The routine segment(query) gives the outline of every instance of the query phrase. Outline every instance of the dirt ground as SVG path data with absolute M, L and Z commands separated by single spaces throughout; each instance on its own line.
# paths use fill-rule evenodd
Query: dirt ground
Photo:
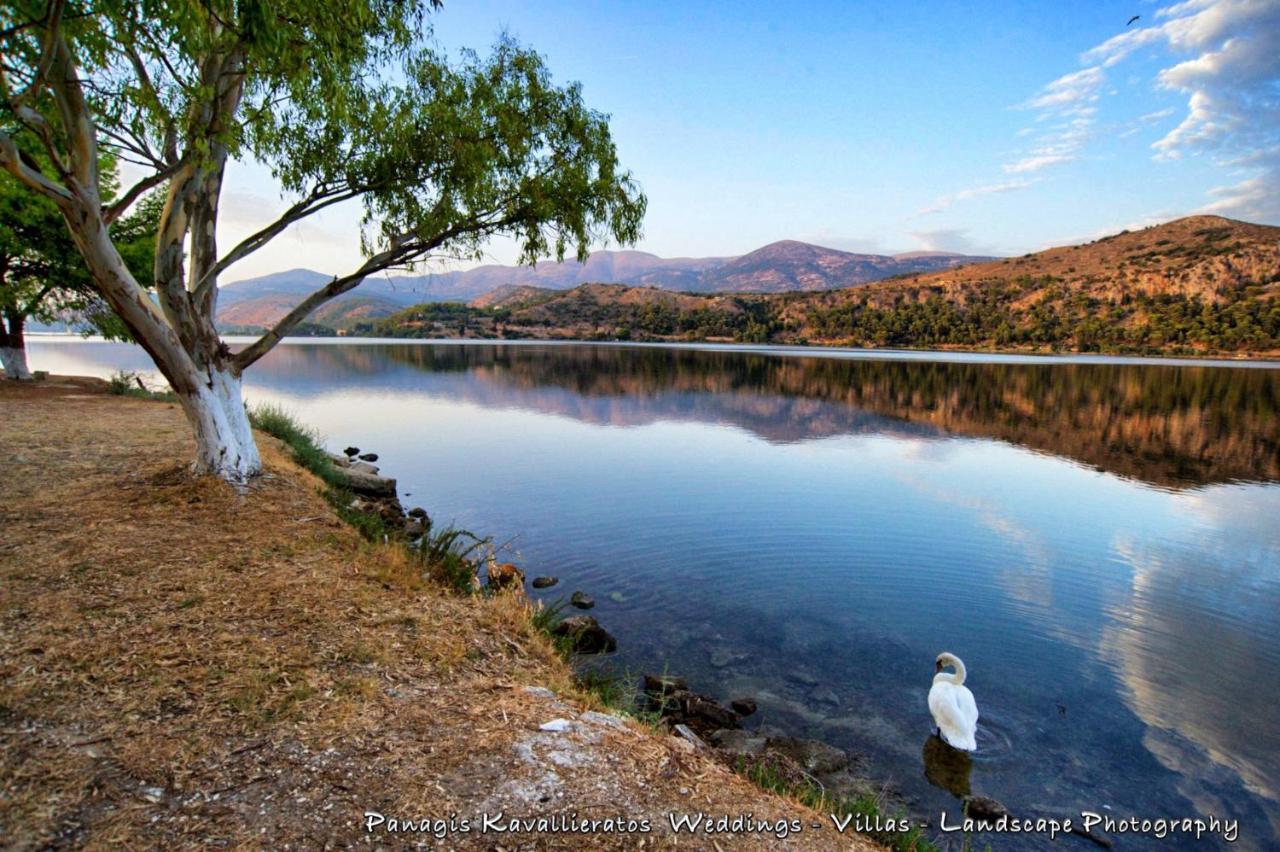
M 349 846 L 471 848 L 871 849 L 865 838 L 836 833 L 827 817 L 763 792 L 678 739 L 597 711 L 574 690 L 568 670 L 531 626 L 518 598 L 471 599 L 448 595 L 421 582 L 391 548 L 369 545 L 334 517 L 312 477 L 291 463 L 275 439 L 258 436 L 268 472 L 247 493 L 185 472 L 193 445 L 176 405 L 111 396 L 98 380 L 53 377 L 37 384 L 0 383 L 0 848 L 320 848 Z M 698 814 L 798 820 L 802 830 L 781 842 L 772 834 L 672 834 L 666 814 Z M 503 832 L 512 818 L 649 820 L 648 833 Z M 391 819 L 454 821 L 454 831 L 414 831 L 389 833 Z M 366 812 L 381 814 L 388 821 L 367 832 Z M 503 813 L 487 832 L 481 815 Z

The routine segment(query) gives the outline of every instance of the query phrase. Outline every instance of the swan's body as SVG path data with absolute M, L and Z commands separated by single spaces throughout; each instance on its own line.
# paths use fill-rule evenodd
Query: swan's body
M 964 684 L 967 672 L 963 662 L 953 654 L 943 653 L 937 658 L 933 683 L 928 696 L 928 705 L 942 739 L 952 747 L 967 751 L 976 751 L 976 730 L 979 714 L 973 694 Z M 955 675 L 942 670 L 948 666 L 953 666 L 956 670 Z

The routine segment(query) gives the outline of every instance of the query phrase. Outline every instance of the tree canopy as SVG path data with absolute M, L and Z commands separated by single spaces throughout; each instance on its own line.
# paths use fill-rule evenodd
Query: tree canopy
M 646 201 L 629 172 L 621 168 L 605 115 L 586 107 L 578 85 L 556 86 L 540 55 L 504 38 L 486 58 L 469 52 L 454 60 L 432 46 L 428 18 L 435 0 L 336 0 L 321 4 L 299 0 L 17 0 L 0 11 L 0 124 L 22 127 L 41 143 L 47 166 L 21 153 L 12 134 L 0 129 L 0 166 L 57 205 L 101 294 L 170 381 L 194 426 L 201 450 L 197 465 L 240 480 L 260 466 L 238 398 L 239 375 L 317 307 L 356 286 L 370 274 L 436 256 L 475 257 L 495 234 L 516 240 L 523 260 L 586 254 L 593 243 L 607 238 L 629 244 L 638 237 Z M 363 261 L 311 295 L 254 343 L 234 354 L 220 339 L 214 323 L 219 277 L 295 223 L 344 201 L 363 205 Z M 224 252 L 218 245 L 218 209 L 227 168 L 240 159 L 268 164 L 288 197 L 280 217 Z M 132 274 L 108 228 L 152 188 L 164 193 L 153 270 L 145 285 Z M 109 151 L 142 175 L 118 196 L 105 190 L 98 163 L 101 151 Z

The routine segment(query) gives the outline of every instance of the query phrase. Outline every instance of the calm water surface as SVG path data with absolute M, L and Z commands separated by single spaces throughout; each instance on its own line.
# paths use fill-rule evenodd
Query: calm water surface
M 920 815 L 957 810 L 955 797 L 926 778 L 925 749 L 932 725 L 925 702 L 935 655 L 944 648 L 964 657 L 983 716 L 969 786 L 1020 811 L 1110 810 L 1114 815 L 1210 815 L 1241 820 L 1240 848 L 1278 848 L 1280 835 L 1280 370 L 1232 367 L 954 358 L 893 360 L 614 346 L 297 343 L 280 347 L 249 372 L 250 400 L 280 402 L 325 433 L 332 449 L 352 444 L 380 453 L 380 465 L 433 517 L 513 542 L 526 573 L 559 575 L 552 599 L 580 588 L 597 598 L 596 616 L 620 639 L 619 670 L 670 670 L 720 698 L 754 695 L 761 711 L 748 721 L 826 740 L 865 755 L 869 773 L 892 782 Z M 37 339 L 31 344 L 33 368 L 84 375 L 150 367 L 142 351 L 122 345 Z M 1151 842 L 1120 838 L 1121 848 L 1146 848 Z

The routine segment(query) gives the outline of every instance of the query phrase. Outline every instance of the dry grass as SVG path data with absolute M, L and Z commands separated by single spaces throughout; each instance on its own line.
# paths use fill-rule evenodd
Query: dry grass
M 368 544 L 336 518 L 318 492 L 318 481 L 292 464 L 275 439 L 259 436 L 268 472 L 244 495 L 216 480 L 191 478 L 181 463 L 192 452 L 185 422 L 176 406 L 105 395 L 99 381 L 58 379 L 25 387 L 0 381 L 0 774 L 0 845 L 7 848 L 210 845 L 283 848 L 389 842 L 386 835 L 366 836 L 359 823 L 366 809 L 415 818 L 496 808 L 527 816 L 545 811 L 662 817 L 669 810 L 820 817 L 751 786 L 704 758 L 634 725 L 603 726 L 572 746 L 567 765 L 544 763 L 566 745 L 536 730 L 556 714 L 576 719 L 587 706 L 549 643 L 531 628 L 522 598 L 457 598 L 425 584 L 398 549 Z M 524 836 L 537 848 L 635 848 L 637 837 Z M 846 848 L 855 838 L 840 838 L 828 830 L 802 836 L 803 848 Z M 771 848 L 770 839 L 720 837 L 721 848 Z M 493 848 L 495 838 L 465 835 L 447 845 Z M 529 694 L 526 683 L 550 687 L 564 702 Z M 527 798 L 535 790 L 550 790 L 547 804 Z M 655 833 L 649 845 L 671 845 L 673 837 Z M 716 848 L 685 836 L 682 848 Z

